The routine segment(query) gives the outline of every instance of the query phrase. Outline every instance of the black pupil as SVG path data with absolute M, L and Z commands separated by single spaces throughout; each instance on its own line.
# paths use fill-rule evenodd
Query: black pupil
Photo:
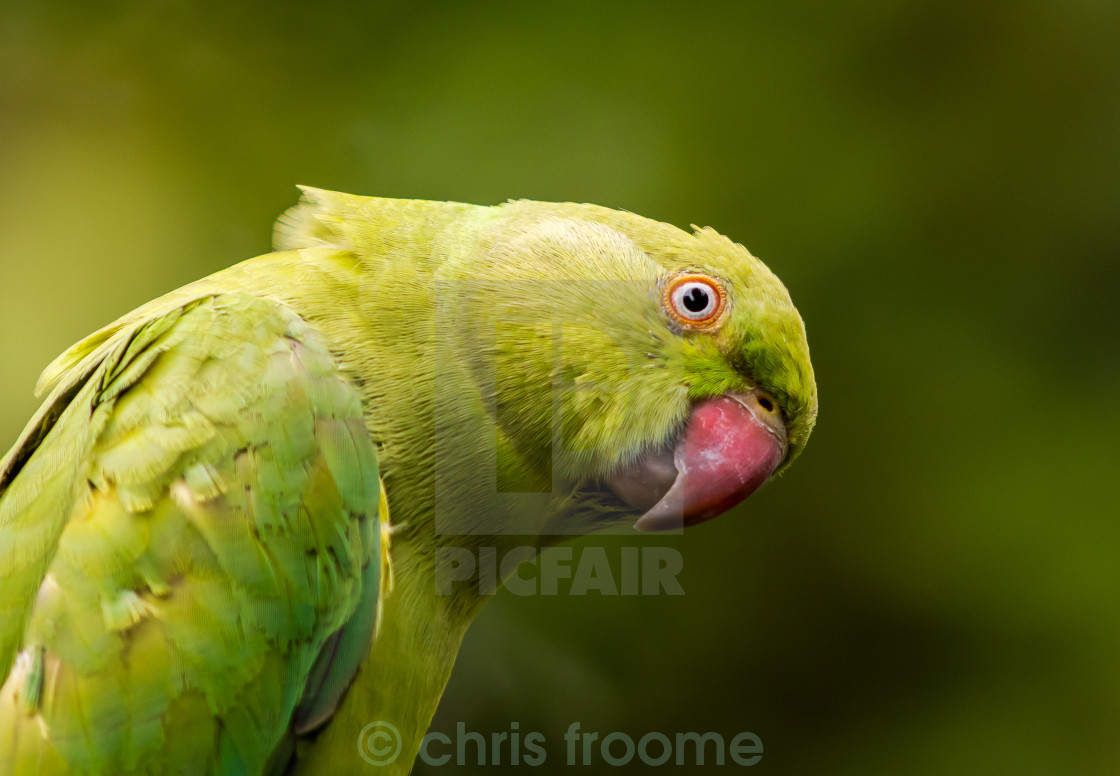
M 683 305 L 689 312 L 696 313 L 701 312 L 707 308 L 709 304 L 709 296 L 707 291 L 695 286 L 685 292 L 682 301 Z

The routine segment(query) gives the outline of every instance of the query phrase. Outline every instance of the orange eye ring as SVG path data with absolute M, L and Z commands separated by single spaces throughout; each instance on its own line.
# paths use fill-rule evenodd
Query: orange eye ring
M 727 305 L 727 291 L 720 282 L 708 275 L 697 273 L 679 273 L 668 278 L 664 284 L 662 294 L 662 304 L 667 315 L 678 325 L 687 330 L 712 331 L 720 325 Z

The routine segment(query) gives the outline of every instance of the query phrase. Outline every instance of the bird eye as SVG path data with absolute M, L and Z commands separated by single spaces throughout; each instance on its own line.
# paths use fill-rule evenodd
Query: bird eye
M 678 324 L 688 329 L 713 329 L 720 321 L 721 315 L 726 305 L 726 291 L 718 281 L 706 275 L 690 273 L 673 276 L 665 284 L 663 294 L 663 305 L 668 315 Z

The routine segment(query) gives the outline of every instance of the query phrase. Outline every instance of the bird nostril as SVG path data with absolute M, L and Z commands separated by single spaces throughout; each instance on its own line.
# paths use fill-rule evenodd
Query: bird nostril
M 763 395 L 758 395 L 756 398 L 758 404 L 768 413 L 773 412 L 775 408 L 774 402 L 767 396 Z

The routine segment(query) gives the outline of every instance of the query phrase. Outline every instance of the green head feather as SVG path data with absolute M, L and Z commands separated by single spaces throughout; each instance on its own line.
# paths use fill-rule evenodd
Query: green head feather
M 775 397 L 786 423 L 789 443 L 783 469 L 803 450 L 817 414 L 816 390 L 803 323 L 780 280 L 745 249 L 710 229 L 684 230 L 629 213 L 592 205 L 517 201 L 494 207 L 360 197 L 305 188 L 306 201 L 282 218 L 277 231 L 277 248 L 335 248 L 356 257 L 361 267 L 361 320 L 349 334 L 341 330 L 372 407 L 371 425 L 381 445 L 391 495 L 395 480 L 405 478 L 427 495 L 415 500 L 429 504 L 433 468 L 460 478 L 463 459 L 496 469 L 498 491 L 552 493 L 558 498 L 604 476 L 678 433 L 695 403 L 729 392 L 761 388 Z M 727 291 L 727 306 L 717 331 L 685 331 L 668 316 L 661 299 L 667 278 L 686 270 L 716 277 Z M 459 501 L 477 504 L 482 492 L 453 481 L 446 489 Z M 491 504 L 481 511 L 502 511 Z
M 519 201 L 500 206 L 480 224 L 472 245 L 440 268 L 446 295 L 463 327 L 454 333 L 463 348 L 476 347 L 473 360 L 479 369 L 494 368 L 498 420 L 523 449 L 560 453 L 552 460 L 564 476 L 600 476 L 676 433 L 693 403 L 726 393 L 760 388 L 775 396 L 787 425 L 790 446 L 783 469 L 803 450 L 817 415 L 816 388 L 802 320 L 780 280 L 744 248 L 710 229 L 696 229 L 691 234 L 661 222 L 596 206 Z M 697 272 L 719 278 L 728 295 L 723 323 L 715 332 L 683 330 L 667 313 L 662 302 L 665 280 L 681 272 Z

